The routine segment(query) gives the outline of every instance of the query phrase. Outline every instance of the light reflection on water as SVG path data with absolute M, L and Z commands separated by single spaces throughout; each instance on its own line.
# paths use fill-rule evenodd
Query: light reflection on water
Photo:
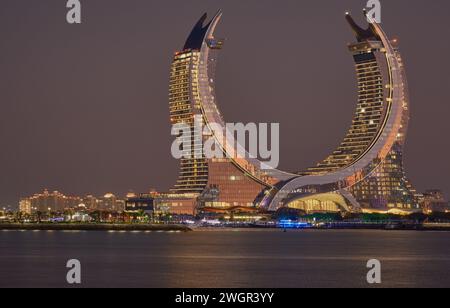
M 71 231 L 39 232 L 0 232 L 0 278 L 0 287 L 11 286 L 27 286 L 50 287 L 65 286 L 66 262 L 70 259 L 79 259 L 82 264 L 83 286 L 104 287 L 263 287 L 366 287 L 367 260 L 375 258 L 382 262 L 384 287 L 450 287 L 450 232 L 364 231 L 295 231 L 284 233 L 279 230 L 250 230 L 254 232 L 239 230 L 217 230 L 213 232 L 202 231 L 188 232 L 151 232 L 147 231 L 127 232 Z

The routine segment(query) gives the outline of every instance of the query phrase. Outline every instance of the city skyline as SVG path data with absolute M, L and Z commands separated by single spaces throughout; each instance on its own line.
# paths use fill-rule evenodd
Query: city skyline
M 79 92 L 73 90 L 75 96 L 79 95 L 81 99 L 75 101 L 83 105 L 66 105 L 64 94 L 68 95 L 67 100 L 73 102 L 74 98 L 70 96 L 72 87 L 64 87 L 69 92 L 65 93 L 57 91 L 49 83 L 47 89 L 42 89 L 37 100 L 41 105 L 29 105 L 28 93 L 16 95 L 20 92 L 15 92 L 5 85 L 0 96 L 6 103 L 6 110 L 12 112 L 13 116 L 6 119 L 8 112 L 2 112 L 3 120 L 1 139 L 4 149 L 1 161 L 7 176 L 3 177 L 0 204 L 14 202 L 14 198 L 18 198 L 17 194 L 27 195 L 46 187 L 76 194 L 81 194 L 88 191 L 97 194 L 106 191 L 117 191 L 124 193 L 131 188 L 135 191 L 146 191 L 152 186 L 160 190 L 167 190 L 176 176 L 176 162 L 168 158 L 167 152 L 170 148 L 170 141 L 167 137 L 170 129 L 166 123 L 161 123 L 159 118 L 168 119 L 168 113 L 166 107 L 166 100 L 160 100 L 162 93 L 167 93 L 167 86 L 161 88 L 160 83 L 168 80 L 167 68 L 162 72 L 158 69 L 152 78 L 145 80 L 149 71 L 145 70 L 145 74 L 136 70 L 137 66 L 129 67 L 128 73 L 134 73 L 138 74 L 139 89 L 146 89 L 151 82 L 157 83 L 153 86 L 157 91 L 155 95 L 149 93 L 128 95 L 110 90 L 107 85 L 124 82 L 121 77 L 103 84 L 102 77 L 98 79 L 106 92 L 111 91 L 104 101 L 95 103 L 87 99 L 82 88 Z M 337 68 L 342 64 L 342 71 L 345 76 L 340 76 L 337 69 L 331 71 L 330 75 L 335 76 L 312 75 L 316 81 L 329 82 L 330 78 L 337 83 L 329 88 L 344 92 L 338 96 L 337 103 L 341 104 L 345 100 L 345 105 L 334 110 L 336 102 L 324 102 L 319 98 L 309 101 L 308 97 L 323 97 L 313 91 L 308 92 L 308 87 L 299 87 L 300 91 L 306 91 L 305 97 L 299 96 L 292 96 L 289 103 L 280 102 L 284 108 L 279 111 L 272 110 L 268 112 L 262 108 L 251 115 L 246 112 L 239 112 L 231 109 L 236 107 L 236 94 L 230 89 L 237 88 L 237 98 L 243 100 L 250 99 L 246 101 L 252 109 L 256 104 L 248 101 L 257 100 L 267 107 L 271 103 L 270 96 L 275 97 L 274 93 L 267 92 L 251 91 L 257 84 L 250 82 L 253 77 L 257 82 L 271 82 L 270 77 L 262 81 L 260 76 L 247 76 L 249 82 L 245 82 L 245 86 L 240 87 L 233 79 L 227 66 L 241 60 L 235 59 L 233 53 L 237 51 L 236 39 L 243 47 L 248 52 L 252 47 L 259 50 L 260 43 L 267 48 L 268 44 L 258 39 L 256 46 L 252 46 L 241 37 L 235 38 L 236 32 L 232 33 L 235 25 L 226 22 L 219 28 L 219 33 L 227 33 L 225 37 L 229 38 L 226 45 L 227 51 L 219 62 L 218 76 L 222 89 L 218 89 L 220 107 L 227 117 L 237 121 L 261 121 L 260 119 L 270 122 L 275 120 L 280 122 L 282 136 L 291 131 L 297 134 L 288 135 L 288 140 L 293 140 L 298 135 L 305 137 L 304 130 L 308 130 L 308 125 L 317 125 L 314 121 L 323 121 L 326 125 L 320 124 L 323 128 L 314 130 L 314 134 L 310 133 L 307 142 L 312 144 L 307 147 L 303 144 L 293 144 L 286 142 L 281 144 L 281 164 L 284 170 L 299 169 L 299 163 L 302 170 L 314 164 L 318 157 L 325 157 L 331 146 L 341 140 L 350 123 L 351 118 L 349 115 L 354 107 L 354 94 L 355 82 L 351 82 L 354 78 L 354 74 L 351 70 L 351 64 L 346 53 L 346 46 L 341 42 L 337 44 L 331 42 L 327 43 L 327 52 L 336 53 L 330 62 L 337 62 Z M 430 168 L 435 162 L 434 157 L 439 157 L 443 153 L 437 152 L 440 148 L 430 148 L 433 156 L 425 159 L 429 167 L 424 170 L 420 159 L 429 153 L 421 153 L 419 149 L 428 148 L 427 144 L 435 144 L 435 139 L 426 134 L 433 132 L 435 125 L 449 125 L 443 122 L 427 122 L 424 117 L 428 114 L 422 110 L 424 106 L 423 97 L 432 97 L 439 94 L 433 93 L 423 93 L 423 89 L 445 81 L 445 74 L 442 79 L 430 80 L 412 73 L 423 63 L 415 62 L 409 62 L 416 56 L 417 50 L 408 46 L 414 45 L 408 33 L 399 35 L 401 43 L 401 50 L 406 63 L 411 91 L 412 118 L 409 137 L 406 148 L 406 162 L 408 173 L 414 185 L 418 187 L 419 191 L 423 191 L 428 188 L 443 188 L 447 194 L 450 189 L 445 179 L 445 174 L 449 167 L 445 160 L 441 160 L 444 168 Z M 287 71 L 293 80 L 287 79 L 280 84 L 282 88 L 288 88 L 293 84 L 299 83 L 307 84 L 306 78 L 313 72 L 314 68 L 308 68 L 306 58 L 307 50 L 301 49 L 306 46 L 297 46 L 296 51 L 300 60 L 293 65 L 289 65 L 289 61 L 279 60 L 280 65 L 279 72 Z M 73 66 L 69 64 L 70 72 L 75 71 L 75 77 L 69 78 L 73 83 L 74 90 L 79 85 L 91 89 L 86 96 L 92 98 L 98 95 L 96 88 L 92 88 L 80 81 L 90 76 L 85 76 Z M 138 47 L 125 51 L 119 47 L 119 54 L 114 52 L 101 61 L 103 66 L 113 62 L 107 60 L 121 61 L 121 58 L 111 58 L 121 55 L 128 61 L 130 56 L 134 53 L 142 54 Z M 402 32 L 402 26 L 396 25 L 398 21 L 389 17 L 390 13 L 388 4 L 386 4 L 383 13 L 384 26 L 390 30 L 391 34 Z M 291 121 L 284 115 L 289 108 L 298 108 L 296 112 L 303 112 L 307 110 L 306 114 L 311 114 L 311 119 L 305 119 L 306 125 L 301 121 Z M 427 103 L 436 118 L 440 118 L 446 111 L 434 113 L 434 108 L 449 108 L 445 103 L 446 97 L 441 97 L 440 104 L 433 100 Z M 314 120 L 313 115 L 318 113 L 312 103 L 323 107 L 330 108 L 332 112 L 336 112 L 339 116 L 320 115 Z M 18 67 L 22 68 L 23 64 L 18 62 L 20 57 L 16 56 L 11 63 L 7 62 L 6 71 L 12 73 L 11 78 L 17 78 L 19 74 L 10 70 Z M 3 72 L 0 76 L 3 84 L 9 85 L 13 88 L 29 86 L 33 89 L 34 83 L 29 84 L 30 76 L 26 76 L 22 84 L 12 86 Z M 351 42 L 351 35 L 342 20 L 342 14 L 335 27 L 342 25 L 342 31 L 338 31 L 337 37 L 341 38 L 345 35 L 347 42 Z M 265 34 L 254 32 L 258 25 L 267 24 L 268 12 L 259 24 L 253 25 L 255 28 L 250 27 L 252 34 L 257 37 Z M 314 29 L 313 34 L 326 40 L 330 39 L 320 26 Z M 43 53 L 53 50 L 58 42 L 47 42 L 46 47 L 42 47 L 38 50 Z M 186 24 L 190 25 L 198 16 L 198 12 L 191 13 L 189 8 L 189 16 L 184 16 L 183 21 L 190 20 Z M 282 33 L 279 37 L 269 36 L 273 40 L 288 41 L 289 33 Z M 438 140 L 444 154 L 448 151 L 449 143 L 445 140 Z M 98 71 L 94 70 L 94 75 L 102 75 L 109 70 L 105 67 L 97 66 Z M 245 69 L 240 65 L 230 71 L 236 74 L 244 74 Z M 227 14 L 227 19 L 236 18 L 236 11 L 224 9 Z M 272 57 L 281 57 L 287 52 L 282 50 L 272 51 Z M 181 47 L 170 43 L 162 49 L 171 48 L 173 52 Z M 252 59 L 253 54 L 247 53 L 251 65 L 258 64 L 252 61 L 258 60 L 260 56 L 256 55 L 256 59 Z M 110 99 L 117 95 L 121 98 L 113 101 L 118 105 L 106 105 Z M 27 113 L 30 109 L 42 118 L 36 120 Z M 12 133 L 6 129 L 22 124 L 17 132 Z M 17 146 L 25 151 L 20 153 L 13 157 L 11 150 L 17 150 Z M 297 20 L 288 22 L 292 28 L 297 21 L 299 26 L 306 21 Z M 5 147 L 5 141 L 13 141 L 14 149 Z M 179 33 L 167 39 L 171 42 L 176 42 L 175 38 L 185 33 Z M 162 165 L 167 171 L 166 175 L 161 173 L 157 165 Z M 138 114 L 144 110 L 151 111 L 142 118 Z M 132 44 L 129 37 L 123 33 L 128 39 L 132 46 L 140 45 L 142 41 L 134 41 L 136 45 Z M 152 141 L 142 142 L 148 134 L 153 137 Z M 58 128 L 45 122 L 45 120 L 60 124 Z M 158 106 L 152 105 L 152 96 L 158 100 Z M 73 35 L 77 38 L 83 31 L 74 31 Z M 440 48 L 449 48 L 448 43 L 444 41 Z M 287 93 L 281 93 L 280 96 L 295 94 L 286 89 Z M 84 10 L 88 12 L 90 7 L 95 9 L 95 6 L 86 5 Z M 291 154 L 291 152 L 306 154 L 300 157 Z M 151 122 L 141 126 L 143 118 Z M 359 12 L 360 7 L 351 6 L 355 12 Z M 47 96 L 52 99 L 43 103 L 42 99 Z M 146 163 L 141 151 L 148 154 Z M 186 26 L 174 25 L 175 31 L 178 27 L 182 29 Z M 6 46 L 6 52 L 11 52 L 13 48 Z M 91 23 L 90 18 L 86 15 L 86 23 Z M 74 50 L 79 50 L 76 43 L 73 43 Z M 28 60 L 32 60 L 35 55 L 28 55 Z M 137 107 L 142 108 L 140 112 L 134 112 Z M 48 135 L 48 140 L 35 141 L 40 138 L 45 139 Z M 93 52 L 93 59 L 100 56 Z M 73 110 L 77 116 L 71 119 Z M 69 54 L 74 55 L 73 51 L 65 50 Z M 106 140 L 97 140 L 102 135 Z M 84 109 L 85 118 L 80 117 Z M 51 169 L 45 169 L 43 165 L 48 165 Z M 133 163 L 136 157 L 139 165 Z M 259 71 L 251 70 L 250 75 Z M 46 14 L 42 9 L 38 14 Z M 67 121 L 68 127 L 61 125 Z M 46 175 L 42 172 L 46 170 L 50 171 Z M 142 28 L 143 33 L 150 29 Z M 276 19 L 274 12 L 270 17 Z M 171 57 L 164 56 L 169 62 Z M 152 43 L 158 47 L 162 46 L 160 44 Z M 426 69 L 420 66 L 418 71 Z M 133 87 L 129 83 L 129 92 Z M 294 59 L 287 55 L 287 60 Z M 36 75 L 31 74 L 31 78 L 36 78 Z M 105 190 L 105 185 L 112 188 Z M 43 63 L 32 63 L 37 66 Z M 101 118 L 101 115 L 112 120 Z M 101 165 L 95 168 L 94 163 Z M 327 54 L 318 53 L 322 57 Z M 51 83 L 57 81 L 50 78 Z M 86 182 L 87 178 L 91 178 L 90 182 Z M 62 102 L 62 107 L 56 104 Z M 147 170 L 142 175 L 141 170 Z M 60 61 L 65 57 L 59 56 Z M 18 146 L 17 140 L 22 141 Z M 434 4 L 428 6 L 433 9 Z M 164 129 L 168 133 L 161 133 Z M 69 135 L 61 136 L 65 132 Z M 29 148 L 32 144 L 36 148 Z M 30 162 L 37 162 L 36 166 Z M 273 27 L 278 29 L 279 24 Z M 313 42 L 320 45 L 322 42 Z M 273 28 L 274 34 L 278 32 Z M 3 26 L 0 31 L 5 31 Z M 442 55 L 446 53 L 441 50 Z M 46 61 L 51 60 L 44 57 Z M 291 5 L 290 1 L 285 1 Z M 59 44 L 58 48 L 63 48 Z M 263 69 L 256 66 L 254 68 Z M 422 97 L 422 102 L 418 98 Z M 19 109 L 14 109 L 15 105 Z M 94 113 L 90 113 L 93 108 Z M 417 132 L 418 128 L 422 132 Z M 284 154 L 289 151 L 289 155 Z M 220 6 L 228 6 L 224 4 Z M 449 31 L 445 29 L 441 31 Z M 124 116 L 123 112 L 127 112 Z
M 344 215 L 352 213 L 385 213 L 401 215 L 447 213 L 448 205 L 440 190 L 431 190 L 419 196 L 408 180 L 403 164 L 403 151 L 410 119 L 409 89 L 403 60 L 399 51 L 398 39 L 390 39 L 378 23 L 368 17 L 368 29 L 361 28 L 348 11 L 344 16 L 355 36 L 355 42 L 347 46 L 354 60 L 358 86 L 358 103 L 351 127 L 341 145 L 325 160 L 302 172 L 292 173 L 275 169 L 263 169 L 257 158 L 232 154 L 234 141 L 221 139 L 217 134 L 234 136 L 225 123 L 216 99 L 216 70 L 220 52 L 224 45 L 224 39 L 214 36 L 223 14 L 220 10 L 210 20 L 205 12 L 189 34 L 183 49 L 174 53 L 169 82 L 169 99 L 170 121 L 175 129 L 180 125 L 190 132 L 186 135 L 182 134 L 175 143 L 183 155 L 179 162 L 180 170 L 178 180 L 169 193 L 154 192 L 137 194 L 130 192 L 125 200 L 119 200 L 112 192 L 99 199 L 91 195 L 83 197 L 67 196 L 57 191 L 52 192 L 46 191 L 20 200 L 20 213 L 35 217 L 40 221 L 42 212 L 50 215 L 47 219 L 72 220 L 72 216 L 51 218 L 51 214 L 66 213 L 76 210 L 86 211 L 105 210 L 119 215 L 120 219 L 127 221 L 123 213 L 183 215 L 193 217 L 197 215 L 228 214 L 244 212 L 243 219 L 256 218 L 251 213 L 275 212 L 284 208 L 296 209 L 305 213 L 340 213 Z M 199 149 L 210 138 L 221 150 L 219 156 L 211 157 Z M 202 133 L 195 128 L 200 122 L 207 130 Z M 93 219 L 88 214 L 84 213 L 83 219 Z

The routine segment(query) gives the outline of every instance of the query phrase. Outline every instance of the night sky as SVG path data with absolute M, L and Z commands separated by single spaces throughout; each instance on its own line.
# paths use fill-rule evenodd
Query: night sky
M 325 158 L 342 140 L 350 125 L 356 104 L 356 83 L 352 59 L 346 45 L 355 40 L 343 17 L 348 9 L 362 23 L 361 9 L 366 5 L 366 0 L 202 0 L 82 0 L 82 25 L 66 24 L 66 0 L 0 0 L 0 205 L 16 205 L 20 196 L 27 196 L 47 188 L 74 195 L 137 192 L 147 192 L 151 187 L 165 192 L 177 179 L 178 163 L 170 155 L 171 142 L 168 105 L 168 77 L 173 53 L 181 48 L 193 25 L 204 12 L 212 14 L 222 8 L 224 15 L 217 34 L 226 40 L 218 68 L 217 87 L 219 104 L 227 122 L 279 122 L 281 126 L 281 168 L 296 171 L 304 169 Z M 401 51 L 406 63 L 411 95 L 412 117 L 405 155 L 407 172 L 414 185 L 421 191 L 430 188 L 441 188 L 449 195 L 450 114 L 450 28 L 448 21 L 450 2 L 446 0 L 420 1 L 404 0 L 384 1 L 382 23 L 389 36 L 399 38 Z

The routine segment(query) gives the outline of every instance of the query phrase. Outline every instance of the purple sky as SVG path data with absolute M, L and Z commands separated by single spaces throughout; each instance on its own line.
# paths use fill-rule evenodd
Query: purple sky
M 346 47 L 354 38 L 344 19 L 345 10 L 350 10 L 359 21 L 363 21 L 360 11 L 367 1 L 359 0 L 244 0 L 166 0 L 162 1 L 134 0 L 82 0 L 83 25 L 68 25 L 65 20 L 65 0 L 1 0 L 0 15 L 0 205 L 16 204 L 19 197 L 30 195 L 45 188 L 56 189 L 68 194 L 103 194 L 110 191 L 123 194 L 130 190 L 145 192 L 151 187 L 166 191 L 176 180 L 178 163 L 170 155 L 171 141 L 168 108 L 168 75 L 173 52 L 181 48 L 193 25 L 204 12 L 214 13 L 220 7 L 225 14 L 217 34 L 227 39 L 218 68 L 218 98 L 221 109 L 227 122 L 281 122 L 281 168 L 292 170 L 305 169 L 326 157 L 341 141 L 350 125 L 356 103 L 356 84 L 352 59 Z M 411 95 L 412 117 L 405 156 L 407 173 L 417 189 L 440 188 L 449 194 L 450 152 L 449 90 L 450 82 L 450 29 L 447 15 L 450 10 L 450 2 L 446 0 L 420 1 L 404 0 L 388 1 L 383 2 L 382 24 L 390 36 L 399 38 L 401 50 L 406 63 Z

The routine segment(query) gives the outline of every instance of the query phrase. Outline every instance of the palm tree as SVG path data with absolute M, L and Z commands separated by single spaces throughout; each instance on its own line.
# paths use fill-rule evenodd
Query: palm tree
M 15 221 L 18 223 L 22 223 L 23 213 L 20 211 L 16 213 L 15 216 Z
M 42 223 L 41 222 L 42 216 L 42 212 L 41 211 L 37 211 L 36 213 L 38 221 L 38 224 Z
M 100 213 L 99 211 L 95 211 L 91 213 L 91 216 L 95 224 L 96 223 L 100 223 Z

